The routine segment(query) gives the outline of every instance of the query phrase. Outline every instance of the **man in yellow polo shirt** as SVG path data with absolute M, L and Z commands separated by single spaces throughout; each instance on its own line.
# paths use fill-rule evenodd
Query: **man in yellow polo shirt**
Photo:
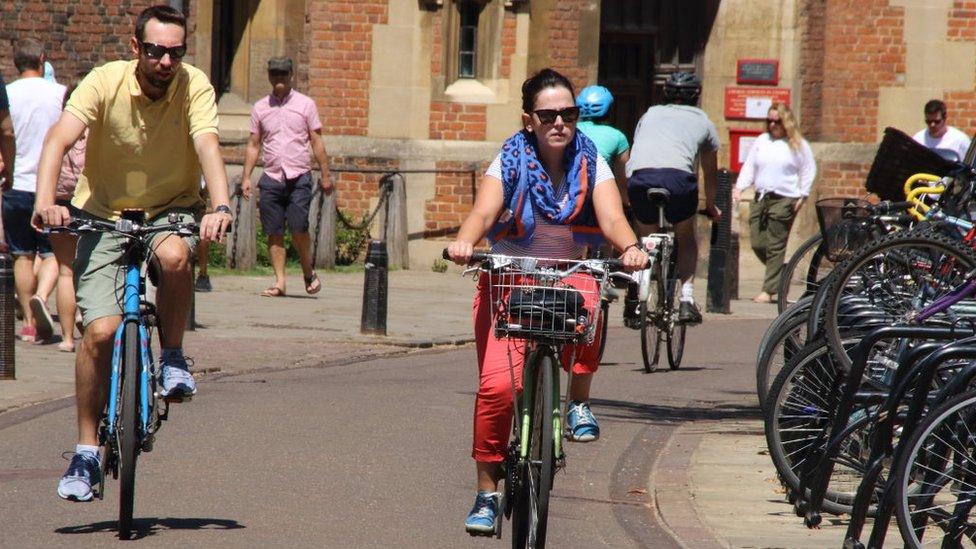
M 82 216 L 116 220 L 125 208 L 145 209 L 149 223 L 164 223 L 172 212 L 185 221 L 199 218 L 201 239 L 220 240 L 231 220 L 225 168 L 219 150 L 215 93 L 205 74 L 180 62 L 185 53 L 186 21 L 182 13 L 167 6 L 152 6 L 139 14 L 131 47 L 136 60 L 112 62 L 92 70 L 71 96 L 59 121 L 47 135 L 39 166 L 37 195 L 33 223 L 35 227 L 62 226 L 70 221 L 71 211 L 55 204 L 56 179 L 64 152 L 88 129 L 86 164 L 72 202 Z M 87 501 L 92 498 L 91 486 L 99 481 L 97 426 L 106 404 L 113 340 L 122 312 L 118 297 L 124 289 L 123 238 L 109 233 L 85 234 L 79 240 L 75 268 L 77 300 L 86 326 L 76 361 L 76 379 L 79 440 L 71 464 L 59 483 L 58 495 L 66 500 Z M 160 276 L 157 303 L 164 397 L 187 397 L 197 392 L 181 348 L 192 292 L 190 259 L 198 239 L 160 233 L 151 243 Z M 199 185 L 201 168 L 215 211 L 204 216 Z

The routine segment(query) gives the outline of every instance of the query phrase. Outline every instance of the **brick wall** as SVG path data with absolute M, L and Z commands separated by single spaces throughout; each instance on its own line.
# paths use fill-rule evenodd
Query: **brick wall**
M 548 30 L 548 49 L 552 67 L 566 76 L 578 88 L 585 84 L 589 79 L 584 68 L 579 67 L 579 31 L 581 15 L 580 3 L 584 0 L 561 0 L 552 4 Z
M 67 0 L 4 0 L 0 5 L 0 71 L 7 82 L 13 80 L 17 74 L 13 64 L 13 50 L 10 41 L 27 36 L 37 38 L 45 42 L 49 60 L 55 68 L 56 77 L 63 83 L 71 83 L 80 73 L 111 60 L 130 58 L 128 38 L 133 35 L 135 19 L 139 12 L 153 2 L 149 0 L 118 0 L 111 2 L 99 2 Z
M 366 135 L 368 125 L 369 93 L 372 47 L 372 25 L 387 23 L 387 0 L 309 0 L 307 6 L 306 41 L 309 45 L 308 57 L 310 61 L 308 75 L 310 95 L 316 100 L 320 114 L 328 125 L 330 133 L 342 135 Z
M 821 113 L 821 139 L 826 141 L 867 143 L 876 141 L 879 88 L 899 85 L 896 75 L 905 73 L 904 8 L 891 7 L 888 0 L 826 0 L 827 17 L 824 38 L 822 104 L 830 106 Z
M 456 234 L 457 230 L 470 211 L 474 200 L 473 184 L 480 181 L 480 175 L 487 167 L 487 163 L 475 167 L 468 163 L 443 161 L 436 163 L 436 170 L 458 170 L 462 172 L 474 169 L 476 176 L 474 181 L 469 173 L 438 173 L 435 178 L 435 190 L 434 197 L 425 202 L 425 238 L 449 238 Z
M 504 14 L 501 43 L 501 50 L 502 56 L 500 72 L 502 78 L 509 78 L 511 74 L 511 58 L 514 54 L 516 49 L 516 29 L 517 23 L 516 14 L 510 10 L 506 10 Z
M 432 101 L 430 108 L 430 138 L 437 140 L 476 140 L 483 141 L 486 136 L 486 105 L 467 104 L 439 101 Z
M 947 35 L 949 40 L 962 41 L 976 41 L 976 1 L 968 0 L 955 0 L 949 14 L 948 29 Z
M 369 169 L 394 171 L 399 168 L 398 161 L 389 159 L 364 157 L 330 157 L 330 170 L 335 170 L 337 178 L 337 206 L 346 213 L 356 216 L 361 216 L 371 212 L 371 200 L 378 197 L 379 181 L 383 174 L 361 173 L 342 173 L 342 169 Z
M 818 161 L 818 178 L 813 199 L 837 197 L 863 196 L 866 192 L 864 188 L 864 182 L 870 168 L 870 162 L 863 163 L 853 162 Z
M 823 46 L 826 9 L 824 0 L 806 0 L 801 4 L 799 17 L 802 22 L 802 37 L 800 57 L 801 103 L 801 110 L 799 114 L 804 134 L 810 140 L 818 140 L 821 135 L 822 98 L 824 75 L 824 53 Z

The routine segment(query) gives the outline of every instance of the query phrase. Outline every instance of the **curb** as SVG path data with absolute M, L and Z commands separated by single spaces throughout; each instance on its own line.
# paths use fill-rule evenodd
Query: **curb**
M 712 531 L 703 523 L 693 502 L 692 483 L 690 471 L 692 458 L 702 439 L 702 434 L 689 431 L 685 426 L 680 426 L 672 433 L 653 466 L 649 484 L 654 492 L 654 511 L 660 521 L 681 546 L 687 548 L 726 548 L 730 546 L 720 542 Z

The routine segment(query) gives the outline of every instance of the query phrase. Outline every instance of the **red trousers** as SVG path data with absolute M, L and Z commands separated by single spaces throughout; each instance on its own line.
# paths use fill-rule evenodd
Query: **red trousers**
M 495 318 L 492 310 L 487 274 L 481 274 L 473 304 L 473 314 L 479 372 L 479 387 L 475 402 L 472 457 L 479 462 L 503 462 L 507 450 L 513 415 L 512 380 L 513 374 L 517 392 L 522 390 L 522 371 L 525 355 L 525 344 L 523 340 L 496 339 L 494 332 Z M 576 351 L 573 374 L 588 374 L 596 371 L 599 364 L 599 344 L 600 326 L 596 328 L 597 336 L 592 344 L 583 346 L 566 345 L 562 353 L 562 365 L 565 370 Z M 591 290 L 595 287 L 593 278 L 586 275 L 574 275 L 564 281 L 576 288 L 583 286 Z M 598 308 L 599 295 L 595 292 L 584 292 L 585 307 L 591 312 Z M 509 351 L 514 371 L 510 374 Z

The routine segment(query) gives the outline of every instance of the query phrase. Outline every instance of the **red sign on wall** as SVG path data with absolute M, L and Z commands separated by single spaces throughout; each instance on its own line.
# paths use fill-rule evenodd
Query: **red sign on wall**
M 757 129 L 729 128 L 730 140 L 730 170 L 734 173 L 739 173 L 749 151 L 756 138 L 763 132 Z
M 725 118 L 732 119 L 764 119 L 769 109 L 772 104 L 781 102 L 790 105 L 791 91 L 787 88 L 749 87 L 727 87 L 725 93 Z

